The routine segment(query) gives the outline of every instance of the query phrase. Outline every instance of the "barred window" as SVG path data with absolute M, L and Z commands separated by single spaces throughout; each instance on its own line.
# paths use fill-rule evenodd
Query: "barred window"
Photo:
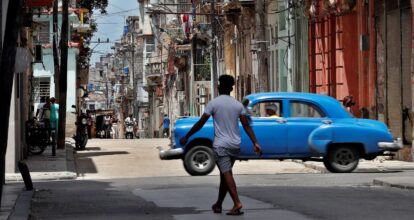
M 35 98 L 36 102 L 40 103 L 44 103 L 45 102 L 47 97 L 50 97 L 50 77 L 41 77 L 39 78 L 34 78 L 34 84 Z
M 51 39 L 50 32 L 50 22 L 48 21 L 41 21 L 43 22 L 39 22 L 39 30 L 36 41 L 39 43 L 46 44 L 50 43 L 51 42 L 50 37 Z

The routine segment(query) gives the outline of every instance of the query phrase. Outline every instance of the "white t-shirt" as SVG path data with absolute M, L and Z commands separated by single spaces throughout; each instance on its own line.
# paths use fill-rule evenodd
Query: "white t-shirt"
M 128 117 L 125 119 L 125 123 L 135 123 L 136 121 L 136 119 L 134 118 Z
M 241 139 L 240 136 L 240 131 L 238 123 L 240 115 L 244 113 L 242 104 L 232 97 L 228 95 L 221 95 L 209 102 L 204 112 L 205 113 L 213 117 L 214 123 L 215 139 L 214 137 L 213 148 L 222 147 L 231 149 L 234 148 L 240 148 Z

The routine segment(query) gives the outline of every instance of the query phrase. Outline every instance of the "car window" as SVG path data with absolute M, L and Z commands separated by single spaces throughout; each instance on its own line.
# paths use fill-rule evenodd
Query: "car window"
M 311 103 L 295 101 L 291 101 L 293 102 L 290 102 L 290 117 L 303 117 L 320 118 L 325 117 L 325 115 L 318 107 Z
M 261 102 L 254 105 L 252 109 L 252 116 L 257 117 L 282 117 L 282 106 L 281 101 L 268 101 L 266 102 Z

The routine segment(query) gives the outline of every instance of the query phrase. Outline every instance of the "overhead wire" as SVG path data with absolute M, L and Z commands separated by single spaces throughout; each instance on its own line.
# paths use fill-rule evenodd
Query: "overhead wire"
M 111 13 L 103 14 L 96 15 L 92 15 L 93 18 L 100 18 L 105 17 L 114 16 L 128 12 L 138 10 L 138 8 L 132 8 L 134 9 L 125 10 Z

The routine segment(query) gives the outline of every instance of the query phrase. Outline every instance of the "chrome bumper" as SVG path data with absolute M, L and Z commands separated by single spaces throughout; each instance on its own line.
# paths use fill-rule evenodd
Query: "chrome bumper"
M 384 150 L 395 151 L 397 151 L 403 147 L 402 140 L 401 138 L 396 138 L 398 139 L 393 141 L 395 142 L 380 142 L 378 143 L 378 147 Z
M 164 150 L 163 147 L 159 146 L 157 148 L 159 151 L 159 156 L 161 160 L 176 159 L 180 158 L 184 153 L 184 150 L 182 148 L 170 149 Z

